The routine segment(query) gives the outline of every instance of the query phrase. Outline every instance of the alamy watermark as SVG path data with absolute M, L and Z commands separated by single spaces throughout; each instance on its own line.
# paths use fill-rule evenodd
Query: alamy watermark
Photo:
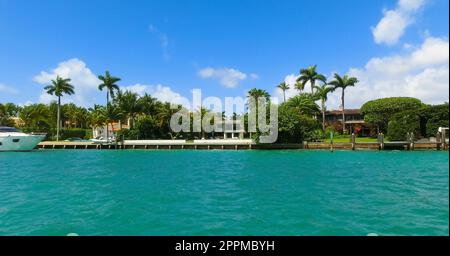
M 278 135 L 278 106 L 275 99 L 269 100 L 264 97 L 225 97 L 223 100 L 218 97 L 208 97 L 202 100 L 201 89 L 194 89 L 192 92 L 192 102 L 185 98 L 177 98 L 177 101 L 171 104 L 171 108 L 178 111 L 172 115 L 170 122 L 170 129 L 174 132 L 220 133 L 231 130 L 238 133 L 241 132 L 259 134 L 259 143 L 273 143 L 277 141 Z

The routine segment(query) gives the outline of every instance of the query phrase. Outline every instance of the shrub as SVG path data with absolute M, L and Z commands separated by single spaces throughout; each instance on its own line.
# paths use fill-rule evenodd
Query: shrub
M 424 106 L 422 102 L 419 99 L 407 97 L 393 97 L 391 98 L 384 98 L 371 101 L 364 104 L 361 108 L 361 112 L 364 116 L 365 122 L 373 124 L 378 126 L 381 131 L 385 132 L 389 123 L 391 118 L 398 113 L 411 110 L 411 111 L 415 110 L 417 111 Z
M 407 139 L 407 133 L 413 132 L 416 138 L 420 136 L 420 117 L 417 111 L 405 111 L 397 114 L 393 116 L 389 122 L 388 127 L 387 138 L 392 141 L 402 141 Z
M 277 143 L 300 143 L 309 137 L 315 134 L 310 133 L 320 128 L 322 126 L 317 120 L 311 117 L 301 114 L 299 110 L 283 104 L 279 107 L 278 120 L 278 127 L 279 131 Z
M 91 130 L 89 129 L 73 128 L 71 129 L 62 129 L 60 132 L 61 136 L 60 134 L 61 139 L 76 138 L 88 139 L 91 132 Z
M 439 127 L 449 127 L 449 105 L 447 102 L 446 104 L 427 106 L 422 109 L 420 113 L 421 117 L 421 129 L 424 136 L 430 137 L 434 137 L 437 132 Z

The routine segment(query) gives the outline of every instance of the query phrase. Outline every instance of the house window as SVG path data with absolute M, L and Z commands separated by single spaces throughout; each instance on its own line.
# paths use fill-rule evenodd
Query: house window
M 17 143 L 21 140 L 19 139 L 14 139 L 12 141 L 15 143 Z

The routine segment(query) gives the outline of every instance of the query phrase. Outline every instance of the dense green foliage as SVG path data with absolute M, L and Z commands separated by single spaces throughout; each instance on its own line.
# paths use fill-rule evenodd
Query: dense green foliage
M 173 132 L 170 127 L 171 117 L 183 107 L 181 106 L 174 107 L 169 103 L 160 101 L 147 94 L 141 95 L 128 91 L 121 91 L 118 83 L 122 79 L 112 76 L 107 70 L 104 75 L 97 76 L 101 83 L 98 89 L 106 92 L 106 106 L 96 105 L 89 109 L 77 106 L 73 103 L 61 104 L 60 99 L 65 94 L 74 94 L 74 89 L 69 78 L 64 79 L 59 77 L 45 88 L 49 94 L 57 96 L 57 100 L 49 104 L 33 104 L 25 106 L 18 106 L 12 103 L 0 104 L 0 125 L 15 126 L 27 132 L 42 132 L 47 133 L 49 139 L 55 139 L 59 122 L 61 126 L 61 138 L 91 138 L 93 129 L 108 126 L 113 127 L 113 132 L 117 132 L 117 139 L 197 139 L 218 137 L 213 133 L 208 134 L 202 129 L 195 132 Z M 330 133 L 345 132 L 345 128 L 342 123 L 335 122 L 326 127 L 325 116 L 327 95 L 336 90 L 340 90 L 342 107 L 345 107 L 345 89 L 358 84 L 358 79 L 347 75 L 334 74 L 334 80 L 327 82 L 326 77 L 318 73 L 315 65 L 301 70 L 295 88 L 301 92 L 287 100 L 286 93 L 290 88 L 284 81 L 277 86 L 283 93 L 283 103 L 279 105 L 278 118 L 278 143 L 300 143 L 305 140 L 314 141 L 322 140 L 330 137 Z M 434 106 L 425 105 L 419 99 L 404 97 L 396 97 L 373 100 L 363 104 L 361 111 L 366 122 L 377 126 L 381 132 L 387 133 L 388 140 L 405 140 L 407 132 L 414 132 L 417 138 L 423 136 L 435 136 L 438 127 L 444 126 L 448 127 L 449 119 L 448 103 Z M 266 109 L 266 119 L 270 118 L 270 110 L 271 103 L 270 94 L 265 90 L 254 88 L 248 91 L 248 99 L 266 98 L 265 106 L 259 106 L 260 102 L 256 101 L 256 109 L 247 111 L 256 111 L 262 107 Z M 194 115 L 202 118 L 211 113 L 222 120 L 239 120 L 238 114 L 234 113 L 233 117 L 225 117 L 225 113 L 213 113 L 208 109 L 201 107 L 197 111 L 191 112 L 184 109 L 190 120 L 192 129 Z M 243 115 L 246 129 L 248 127 L 249 113 L 238 113 Z M 252 132 L 252 138 L 259 142 L 260 132 Z M 302 92 L 308 82 L 311 87 L 311 93 Z M 317 121 L 322 115 L 322 122 Z M 127 125 L 127 129 L 123 129 L 123 125 Z M 320 108 L 316 102 L 321 102 Z
M 316 130 L 320 130 L 320 123 L 310 115 L 304 115 L 301 108 L 290 107 L 289 100 L 286 104 L 282 104 L 279 108 L 278 120 L 278 128 L 279 132 L 278 137 L 278 143 L 299 143 L 307 139 L 311 139 L 315 140 L 323 137 L 323 133 L 317 136 Z M 306 106 L 308 111 L 310 106 Z
M 65 129 L 61 130 L 61 139 L 78 138 L 84 139 L 88 139 L 92 138 L 92 133 L 91 129 L 73 128 L 71 129 Z
M 413 110 L 408 110 L 393 115 L 389 121 L 388 126 L 387 139 L 394 141 L 407 141 L 407 134 L 412 132 L 417 139 L 420 135 L 420 117 L 417 111 Z
M 421 120 L 421 132 L 426 136 L 431 137 L 435 136 L 437 132 L 439 127 L 449 127 L 449 103 L 444 103 L 446 104 L 427 106 L 423 107 L 420 112 Z
M 396 114 L 401 112 L 410 110 L 417 111 L 424 106 L 422 102 L 418 99 L 407 97 L 393 97 L 391 98 L 384 98 L 370 101 L 366 103 L 361 107 L 361 111 L 364 116 L 365 122 L 377 125 L 381 132 L 387 132 L 389 122 L 391 117 Z

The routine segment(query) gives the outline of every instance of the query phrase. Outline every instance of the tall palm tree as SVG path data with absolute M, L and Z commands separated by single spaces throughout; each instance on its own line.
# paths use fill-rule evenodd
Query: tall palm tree
M 297 81 L 295 85 L 294 84 L 295 89 L 296 89 L 300 92 L 302 92 L 304 90 L 305 84 L 301 82 Z
M 325 84 L 323 84 L 319 86 L 315 86 L 316 91 L 314 96 L 319 99 L 321 100 L 322 119 L 322 125 L 324 132 L 325 130 L 325 121 L 326 103 L 328 95 L 332 90 L 333 88 L 324 83 Z
M 316 81 L 321 81 L 325 83 L 326 83 L 326 77 L 316 72 L 317 65 L 313 65 L 305 69 L 301 69 L 299 78 L 296 80 L 302 85 L 303 89 L 305 85 L 308 82 L 310 82 L 311 88 L 311 93 L 314 93 L 314 88 Z
M 259 120 L 258 114 L 259 112 L 259 106 L 258 99 L 261 98 L 265 98 L 266 102 L 266 106 L 268 106 L 270 103 L 270 94 L 266 91 L 261 89 L 253 88 L 248 92 L 248 96 L 247 97 L 255 101 L 255 108 L 257 109 L 251 109 L 248 111 L 255 111 L 256 114 L 256 127 L 258 131 L 258 122 L 257 120 Z
M 65 94 L 71 95 L 74 94 L 74 86 L 70 84 L 71 79 L 69 78 L 64 79 L 59 76 L 58 75 L 56 79 L 51 81 L 51 85 L 47 85 L 44 89 L 46 90 L 48 94 L 57 96 L 58 98 L 57 119 L 57 133 L 56 137 L 57 141 L 59 140 L 60 124 L 60 115 L 61 101 L 61 97 Z
M 203 121 L 206 115 L 211 112 L 210 110 L 204 107 L 200 107 L 197 111 L 197 114 L 200 115 L 201 123 L 201 138 L 204 139 L 205 139 L 205 132 L 203 128 Z
M 110 75 L 109 71 L 105 71 L 105 76 L 99 75 L 98 78 L 102 82 L 98 87 L 101 92 L 104 89 L 108 90 L 107 91 L 107 108 L 111 107 L 110 106 L 109 101 L 110 94 L 113 98 L 116 91 L 119 91 L 119 87 L 116 83 L 120 81 L 122 79 Z M 109 133 L 108 129 L 109 123 L 108 121 L 106 131 L 107 137 L 107 141 L 109 138 Z
M 342 77 L 336 73 L 334 76 L 335 79 L 328 84 L 333 86 L 332 89 L 333 92 L 339 88 L 343 89 L 342 90 L 341 98 L 342 112 L 342 117 L 343 133 L 347 132 L 346 131 L 345 122 L 345 104 L 344 106 L 345 100 L 345 89 L 348 87 L 355 86 L 355 84 L 359 82 L 357 78 L 353 77 L 349 77 L 347 74 Z
M 248 97 L 251 98 L 255 99 L 257 103 L 258 98 L 260 98 L 262 97 L 266 99 L 266 101 L 270 101 L 270 94 L 266 91 L 261 89 L 253 88 L 248 93 Z
M 276 87 L 282 90 L 283 94 L 284 102 L 286 102 L 286 91 L 290 89 L 289 85 L 285 82 L 283 82 L 281 83 Z
M 127 123 L 130 130 L 134 125 L 134 121 L 137 115 L 142 112 L 142 107 L 140 104 L 139 98 L 138 94 L 128 91 L 122 92 L 120 90 L 115 99 L 115 101 L 122 112 L 126 117 L 127 119 Z

